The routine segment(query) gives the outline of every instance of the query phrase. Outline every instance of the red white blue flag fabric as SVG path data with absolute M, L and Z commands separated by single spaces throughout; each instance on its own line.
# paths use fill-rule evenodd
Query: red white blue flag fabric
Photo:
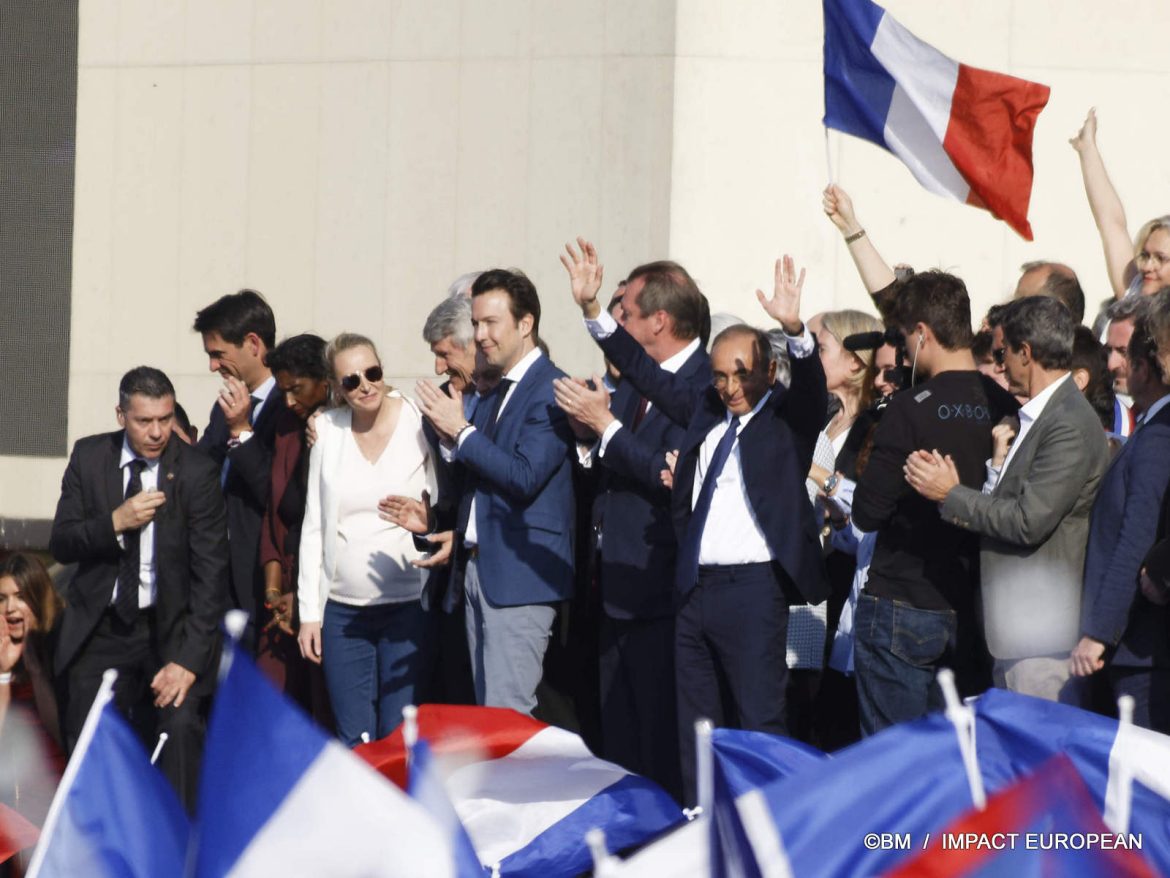
M 584 836 L 592 827 L 603 829 L 611 853 L 645 842 L 684 819 L 678 804 L 655 783 L 594 756 L 577 735 L 508 709 L 444 705 L 420 705 L 418 712 L 419 739 L 427 743 L 438 768 L 443 768 L 445 789 L 483 865 L 499 869 L 500 876 L 571 876 L 590 869 L 593 862 Z M 401 786 L 406 780 L 405 751 L 401 727 L 387 738 L 355 748 L 354 752 Z
M 974 809 L 930 838 L 925 851 L 894 868 L 885 878 L 992 878 L 1004 875 L 1061 876 L 1065 878 L 1154 878 L 1155 872 L 1133 845 L 1137 838 L 1113 832 L 1104 824 L 1085 784 L 1069 757 L 1060 753 L 1030 775 L 990 797 L 984 810 Z
M 912 34 L 882 8 L 867 0 L 823 0 L 824 28 L 825 126 L 871 141 L 898 156 L 927 190 L 991 211 L 1029 241 L 1033 236 L 1027 215 L 1033 181 L 1032 139 L 1037 117 L 1048 101 L 1049 87 L 954 61 Z

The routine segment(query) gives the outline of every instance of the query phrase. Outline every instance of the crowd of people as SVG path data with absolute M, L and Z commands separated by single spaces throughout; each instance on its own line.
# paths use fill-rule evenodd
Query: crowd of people
M 1028 262 L 1012 297 L 979 319 L 958 276 L 886 263 L 841 187 L 825 189 L 823 211 L 840 233 L 876 310 L 810 313 L 794 259 L 777 260 L 771 292 L 757 291 L 749 320 L 716 313 L 682 264 L 655 260 L 632 269 L 603 302 L 604 270 L 595 246 L 581 238 L 562 255 L 570 294 L 605 361 L 604 374 L 572 378 L 556 367 L 540 334 L 541 300 L 521 271 L 493 269 L 460 277 L 420 328 L 443 384 L 423 380 L 408 394 L 387 385 L 375 341 L 357 333 L 277 339 L 274 311 L 256 291 L 230 293 L 198 312 L 193 327 L 222 386 L 201 436 L 190 425 L 164 372 L 146 365 L 129 370 L 118 385 L 117 431 L 79 440 L 67 464 L 49 550 L 69 570 L 56 591 L 36 556 L 15 553 L 0 568 L 0 716 L 22 701 L 61 754 L 75 748 L 106 668 L 118 669 L 114 699 L 151 747 L 166 732 L 158 763 L 189 807 L 194 803 L 204 720 L 214 691 L 224 611 L 237 607 L 251 619 L 242 641 L 274 683 L 349 746 L 391 733 L 408 703 L 453 702 L 510 708 L 576 727 L 603 756 L 653 779 L 687 805 L 695 801 L 694 721 L 797 736 L 828 750 L 943 706 L 936 672 L 949 666 L 966 696 L 994 686 L 1108 712 L 1118 695 L 1134 696 L 1136 724 L 1170 733 L 1170 516 L 1164 509 L 1170 460 L 1170 217 L 1145 223 L 1134 242 L 1096 146 L 1093 114 L 1073 142 L 1104 247 L 1111 294 L 1090 331 L 1080 280 L 1061 262 Z

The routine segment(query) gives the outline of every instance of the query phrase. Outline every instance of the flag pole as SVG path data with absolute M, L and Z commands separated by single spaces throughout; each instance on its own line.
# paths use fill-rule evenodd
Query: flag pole
M 612 878 L 616 873 L 616 859 L 609 854 L 604 831 L 598 827 L 593 827 L 585 834 L 585 840 L 591 854 L 593 865 L 593 875 L 597 878 Z
M 702 718 L 695 721 L 694 727 L 696 740 L 697 815 L 713 818 L 714 778 L 714 764 L 711 740 L 713 725 L 709 719 Z
M 1135 704 L 1133 696 L 1123 694 L 1118 700 L 1119 721 L 1117 735 L 1109 756 L 1109 778 L 1105 798 L 1104 821 L 1108 827 L 1117 833 L 1124 834 L 1129 832 L 1132 804 L 1132 771 L 1128 760 L 1117 755 L 1125 748 L 1117 746 L 1121 738 L 1133 725 L 1133 717 Z
M 42 867 L 49 841 L 54 833 L 66 800 L 71 793 L 77 774 L 90 746 L 104 709 L 114 696 L 113 688 L 118 675 L 116 669 L 107 669 L 103 674 L 100 686 L 88 713 L 74 750 L 53 799 L 28 868 L 27 878 L 36 878 Z
M 836 178 L 833 165 L 830 138 L 830 129 L 825 125 L 824 132 L 825 155 L 828 178 L 829 185 L 836 183 Z
M 986 796 L 979 768 L 975 745 L 975 734 L 974 711 L 961 703 L 955 684 L 953 671 L 948 668 L 941 668 L 937 675 L 937 681 L 943 693 L 946 704 L 945 716 L 954 726 L 973 802 L 976 808 L 983 810 L 986 806 Z
M 150 758 L 150 764 L 155 765 L 169 737 L 168 732 L 161 732 L 158 738 L 158 740 Z
M 418 707 L 411 704 L 403 707 L 402 711 L 403 719 L 403 737 L 405 748 L 407 781 L 409 786 L 409 776 L 413 761 L 413 751 L 418 739 Z

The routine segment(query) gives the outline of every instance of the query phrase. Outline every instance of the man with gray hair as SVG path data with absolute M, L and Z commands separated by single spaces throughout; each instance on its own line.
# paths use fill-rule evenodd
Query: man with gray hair
M 1109 457 L 1107 442 L 1096 414 L 1070 377 L 1075 324 L 1067 308 L 1052 299 L 1040 296 L 1016 300 L 1006 306 L 994 331 L 993 355 L 1006 374 L 1010 392 L 1028 400 L 1021 408 L 1014 443 L 1003 453 L 1006 437 L 1002 433 L 982 491 L 961 485 L 953 461 L 928 448 L 915 451 L 906 459 L 907 482 L 925 498 L 941 503 L 942 518 L 956 526 L 980 534 L 981 581 L 986 641 L 994 660 L 995 685 L 1038 697 L 1076 703 L 1080 695 L 1070 676 L 1068 656 L 1079 640 L 1082 581 L 1090 512 Z

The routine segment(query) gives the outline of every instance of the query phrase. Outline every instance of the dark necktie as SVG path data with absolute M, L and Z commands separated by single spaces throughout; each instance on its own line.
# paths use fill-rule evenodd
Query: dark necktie
M 138 593 L 140 582 L 140 558 L 141 528 L 123 531 L 124 550 L 120 562 L 114 606 L 116 615 L 126 624 L 132 624 L 138 613 Z M 134 459 L 127 464 L 130 474 L 124 498 L 129 499 L 142 491 L 142 472 L 147 465 L 143 459 Z
M 261 403 L 261 398 L 254 395 L 250 397 L 249 424 L 254 425 L 254 417 L 257 406 Z
M 636 431 L 640 424 L 643 420 L 648 410 L 649 400 L 645 397 L 641 397 L 638 410 L 633 421 L 632 429 Z
M 676 588 L 682 596 L 686 594 L 696 585 L 699 563 L 700 545 L 707 518 L 709 514 L 717 480 L 730 455 L 737 436 L 739 417 L 733 417 L 727 429 L 714 450 L 689 522 L 684 542 L 680 547 L 676 572 Z
M 500 381 L 496 393 L 496 398 L 493 405 L 491 416 L 484 430 L 485 436 L 489 439 L 494 440 L 495 435 L 501 408 L 510 388 L 514 381 L 506 378 Z

